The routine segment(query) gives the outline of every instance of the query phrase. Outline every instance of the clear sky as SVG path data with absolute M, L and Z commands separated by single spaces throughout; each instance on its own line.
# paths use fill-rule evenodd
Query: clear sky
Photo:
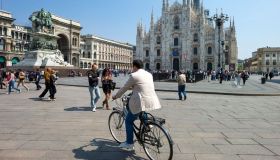
M 154 15 L 156 19 L 161 16 L 162 0 L 3 0 L 3 10 L 11 12 L 16 20 L 15 23 L 21 25 L 30 25 L 28 18 L 32 12 L 43 8 L 57 15 L 68 19 L 72 19 L 80 22 L 83 27 L 82 34 L 92 34 L 119 41 L 136 44 L 136 27 L 138 22 L 142 20 L 148 30 L 150 22 L 150 17 L 152 9 L 154 10 Z M 230 16 L 235 18 L 235 23 L 237 31 L 237 38 L 239 50 L 239 58 L 243 59 L 250 57 L 252 52 L 257 50 L 257 48 L 269 46 L 272 47 L 280 47 L 280 22 L 279 18 L 280 14 L 280 0 L 204 0 L 205 9 L 209 9 L 212 16 L 217 10 L 223 8 L 223 11 Z M 169 0 L 171 5 L 176 0 Z M 178 0 L 178 2 L 182 2 L 184 0 Z M 230 24 L 227 21 L 227 26 Z

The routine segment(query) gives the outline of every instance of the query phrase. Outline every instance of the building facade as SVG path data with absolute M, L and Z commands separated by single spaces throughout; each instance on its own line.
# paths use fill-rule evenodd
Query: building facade
M 131 69 L 132 65 L 133 55 L 133 50 L 134 46 L 132 45 L 110 40 L 95 36 L 91 35 L 83 35 L 85 36 L 81 36 L 81 40 L 80 47 L 81 45 L 80 54 L 81 56 L 80 61 L 80 68 L 91 68 L 91 65 L 94 63 L 98 64 L 99 68 L 105 69 L 103 68 L 119 69 L 123 70 L 124 69 Z
M 230 26 L 226 28 L 222 25 L 220 29 L 210 19 L 209 15 L 209 10 L 205 10 L 203 4 L 201 4 L 199 0 L 183 0 L 182 5 L 176 1 L 173 5 L 169 6 L 168 0 L 163 0 L 161 17 L 155 22 L 152 12 L 150 25 L 148 33 L 140 22 L 137 27 L 136 48 L 136 59 L 141 59 L 144 61 L 146 69 L 155 70 L 205 70 L 218 69 L 218 53 L 220 53 L 220 61 L 223 67 L 226 65 L 234 64 L 237 66 L 238 49 L 237 46 L 236 33 L 234 21 L 230 22 Z
M 265 48 L 260 48 L 255 52 L 254 53 L 255 56 L 252 57 L 252 65 L 251 63 L 252 72 L 280 72 L 280 47 L 267 47 Z
M 30 27 L 21 26 L 13 24 L 13 23 L 15 19 L 13 18 L 11 13 L 4 11 L 0 11 L 0 68 L 3 68 L 7 66 L 7 65 L 10 66 L 19 62 L 24 56 L 24 52 L 28 50 L 29 50 L 29 45 L 31 41 L 32 37 L 31 33 L 32 31 Z

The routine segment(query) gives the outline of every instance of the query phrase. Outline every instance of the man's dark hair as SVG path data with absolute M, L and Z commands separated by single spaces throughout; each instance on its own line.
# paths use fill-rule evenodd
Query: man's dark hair
M 134 60 L 133 63 L 133 67 L 135 67 L 139 69 L 142 69 L 143 67 L 143 62 L 140 60 Z

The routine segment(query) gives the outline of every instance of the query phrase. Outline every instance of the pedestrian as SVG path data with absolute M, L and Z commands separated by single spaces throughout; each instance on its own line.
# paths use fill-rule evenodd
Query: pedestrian
M 274 75 L 273 74 L 271 71 L 269 74 L 270 81 L 272 79 Z
M 243 81 L 243 86 L 245 86 L 246 81 L 248 77 L 248 76 L 244 70 L 241 75 L 241 77 Z
M 211 70 L 208 70 L 207 75 L 208 81 L 209 83 L 212 78 L 211 75 Z
M 240 86 L 241 76 L 241 72 L 237 72 L 236 77 L 237 82 L 237 86 Z
M 45 96 L 48 91 L 50 91 L 50 82 L 51 68 L 47 68 L 44 73 L 45 84 L 45 88 L 41 95 L 38 97 L 41 99 Z
M 18 91 L 19 94 L 21 91 L 20 89 L 16 88 L 15 87 L 15 75 L 13 71 L 9 71 L 11 72 L 7 72 L 7 78 L 6 76 L 7 82 L 8 86 L 9 84 L 8 89 L 8 93 L 6 94 L 10 94 L 12 91 L 13 88 L 14 90 Z
M 92 111 L 95 112 L 96 112 L 96 105 L 98 101 L 100 98 L 100 93 L 98 84 L 99 78 L 99 76 L 98 67 L 96 63 L 95 62 L 92 66 L 92 69 L 88 71 L 87 71 L 86 75 L 87 74 L 89 85 L 90 99 L 91 97 L 90 102 L 90 104 L 92 108 Z M 94 96 L 95 93 L 95 98 Z
M 3 89 L 3 86 L 5 86 L 4 80 L 5 78 L 5 73 L 1 68 L 0 71 L 0 89 Z
M 25 80 L 26 76 L 23 70 L 19 70 L 18 77 L 19 81 L 17 85 L 17 88 L 19 88 L 20 84 L 24 87 L 25 87 L 26 90 L 29 91 L 29 89 L 25 84 Z
M 183 74 L 180 70 L 179 75 L 177 80 L 178 84 L 178 90 L 179 100 L 182 100 L 182 93 L 184 97 L 184 100 L 186 100 L 186 98 L 187 98 L 185 89 L 186 87 L 186 78 L 185 74 Z
M 114 100 L 121 97 L 127 90 L 132 89 L 132 94 L 129 101 L 128 106 L 128 112 L 125 119 L 126 137 L 126 141 L 120 144 L 119 146 L 120 148 L 124 148 L 129 150 L 133 150 L 134 149 L 133 130 L 134 121 L 139 118 L 140 113 L 143 111 L 149 111 L 159 109 L 161 108 L 161 105 L 155 91 L 154 86 L 153 78 L 151 74 L 143 69 L 143 62 L 140 60 L 134 60 L 133 63 L 133 72 L 128 80 L 122 88 L 117 92 L 115 96 L 113 96 L 113 100 Z
M 56 98 L 55 99 L 55 95 L 57 92 L 57 90 L 55 84 L 57 79 L 56 72 L 53 70 L 51 70 L 50 79 L 50 98 L 53 102 Z
M 111 96 L 111 89 L 112 79 L 112 75 L 109 69 L 107 68 L 105 68 L 102 73 L 102 79 L 101 77 L 102 85 L 103 92 L 105 96 L 104 98 L 105 98 L 102 104 L 103 104 L 103 108 L 105 104 L 106 105 L 106 109 L 109 110 L 109 104 L 108 102 Z
M 35 77 L 36 75 L 35 79 L 36 89 L 39 90 L 42 88 L 40 84 L 41 77 L 41 73 L 39 69 L 36 69 Z

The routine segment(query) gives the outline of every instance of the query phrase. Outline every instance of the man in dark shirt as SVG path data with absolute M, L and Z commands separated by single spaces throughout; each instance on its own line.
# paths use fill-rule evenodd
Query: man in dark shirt
M 98 83 L 99 79 L 99 75 L 98 68 L 97 64 L 93 64 L 92 67 L 93 68 L 86 73 L 86 74 L 88 78 L 89 86 L 89 90 L 91 98 L 90 102 L 92 109 L 93 112 L 96 112 L 96 105 L 98 101 L 100 98 L 100 93 Z M 95 98 L 94 96 L 95 93 Z

